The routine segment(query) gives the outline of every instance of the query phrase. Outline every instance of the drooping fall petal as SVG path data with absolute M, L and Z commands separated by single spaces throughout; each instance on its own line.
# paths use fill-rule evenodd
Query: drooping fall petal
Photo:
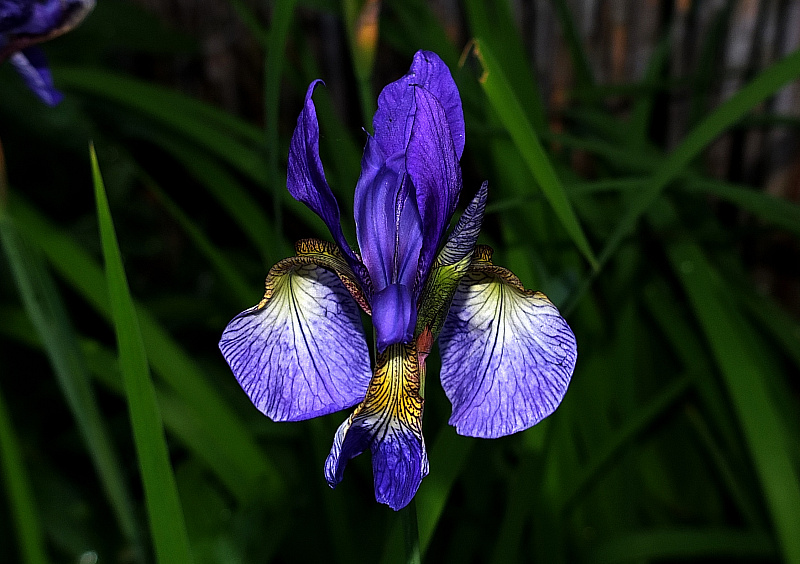
M 237 315 L 225 329 L 219 346 L 241 386 L 258 409 L 275 421 L 301 420 L 351 407 L 363 399 L 371 377 L 370 358 L 357 304 L 345 283 L 353 289 L 355 281 L 345 262 L 332 244 L 307 239 L 298 245 L 298 256 L 283 260 L 271 269 L 267 279 L 265 296 L 258 305 Z M 344 280 L 334 271 L 344 274 Z
M 495 438 L 523 430 L 539 422 L 555 410 L 566 392 L 576 362 L 577 350 L 573 333 L 554 305 L 542 293 L 526 291 L 512 273 L 491 263 L 491 250 L 486 247 L 478 247 L 470 270 L 462 279 L 439 338 L 442 360 L 441 383 L 453 406 L 450 422 L 463 435 L 487 438 Z
M 347 462 L 367 449 L 371 450 L 376 500 L 398 510 L 407 505 L 415 494 L 422 480 L 428 474 L 428 462 L 422 430 L 422 414 L 424 401 L 419 394 L 420 381 L 417 351 L 413 345 L 393 344 L 378 356 L 375 372 L 364 400 L 337 430 L 332 448 L 325 465 L 325 475 L 330 486 L 335 487 L 342 479 Z

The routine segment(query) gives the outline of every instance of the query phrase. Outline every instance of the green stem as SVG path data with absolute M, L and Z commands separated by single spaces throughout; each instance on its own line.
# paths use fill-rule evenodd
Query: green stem
M 405 560 L 406 564 L 421 564 L 421 559 L 416 506 L 413 498 L 410 503 L 399 512 L 403 527 L 404 539 L 406 558 Z

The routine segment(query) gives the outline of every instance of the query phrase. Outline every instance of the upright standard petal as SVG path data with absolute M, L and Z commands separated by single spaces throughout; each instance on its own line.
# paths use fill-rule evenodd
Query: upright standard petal
M 275 421 L 301 420 L 351 407 L 362 399 L 367 390 L 371 375 L 369 353 L 357 305 L 346 285 L 357 293 L 360 302 L 364 302 L 352 273 L 333 245 L 321 241 L 305 240 L 298 244 L 298 256 L 283 260 L 271 269 L 266 281 L 266 294 L 258 305 L 237 315 L 225 329 L 219 346 L 241 386 L 258 409 Z
M 416 109 L 406 154 L 406 170 L 412 181 L 416 192 L 417 206 L 421 219 L 423 232 L 422 245 L 418 267 L 418 283 L 424 283 L 456 206 L 462 186 L 461 172 L 450 129 L 445 118 L 444 108 L 433 94 L 422 87 L 414 87 L 414 97 Z
M 375 292 L 393 283 L 412 286 L 416 278 L 417 266 L 422 245 L 422 221 L 417 205 L 414 188 L 405 172 L 405 155 L 386 156 L 372 137 L 368 137 L 362 161 L 362 171 L 355 189 L 354 211 L 359 248 L 363 262 L 368 270 Z
M 378 109 L 373 120 L 375 137 L 384 152 L 388 155 L 405 151 L 410 136 L 414 110 L 413 89 L 418 86 L 430 92 L 443 107 L 445 120 L 452 135 L 457 159 L 461 158 L 465 142 L 465 128 L 461 101 L 459 93 L 449 69 L 436 53 L 428 51 L 418 51 L 415 55 L 409 72 L 400 79 L 386 86 L 382 91 L 378 100 Z
M 414 496 L 422 480 L 428 474 L 428 461 L 422 431 L 422 414 L 424 401 L 419 394 L 420 384 L 417 351 L 413 345 L 393 344 L 378 356 L 375 372 L 364 400 L 337 431 L 331 451 L 325 463 L 325 476 L 332 489 L 341 481 L 347 462 L 367 449 L 371 450 L 376 500 L 398 510 L 407 505 Z
M 334 240 L 344 254 L 351 268 L 359 278 L 363 286 L 369 286 L 369 279 L 366 275 L 361 262 L 352 250 L 345 238 L 340 223 L 340 211 L 335 197 L 327 182 L 319 153 L 319 125 L 312 97 L 314 90 L 321 80 L 316 80 L 308 86 L 303 109 L 298 119 L 291 141 L 288 162 L 287 187 L 293 197 L 306 205 L 320 217 L 329 229 Z
M 382 352 L 389 344 L 411 341 L 416 321 L 416 297 L 414 290 L 423 243 L 422 224 L 412 183 L 405 173 L 405 156 L 401 154 L 386 159 L 375 139 L 369 136 L 362 161 L 362 171 L 355 191 L 355 208 L 356 230 L 363 262 L 369 273 L 373 291 L 371 301 L 378 351 Z
M 512 273 L 491 263 L 491 248 L 478 246 L 470 270 L 462 279 L 439 338 L 442 361 L 441 377 L 442 385 L 453 406 L 450 422 L 463 435 L 487 438 L 495 438 L 523 430 L 539 422 L 555 410 L 566 392 L 576 362 L 577 352 L 575 337 L 566 322 L 555 307 L 542 293 L 525 290 Z

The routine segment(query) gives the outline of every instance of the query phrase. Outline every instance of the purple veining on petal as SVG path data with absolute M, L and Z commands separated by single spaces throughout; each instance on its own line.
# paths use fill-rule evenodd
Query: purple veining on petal
M 523 430 L 539 422 L 555 410 L 566 392 L 576 362 L 577 352 L 575 338 L 567 323 L 552 304 L 540 294 L 528 295 L 493 276 L 479 272 L 471 272 L 465 276 L 453 299 L 451 308 L 439 338 L 442 359 L 441 380 L 444 389 L 454 408 L 449 422 L 463 435 L 487 438 L 495 438 Z
M 388 505 L 396 511 L 406 506 L 415 495 L 424 477 L 428 475 L 429 467 L 423 436 L 418 436 L 396 419 L 361 418 L 357 417 L 353 420 L 349 419 L 341 424 L 336 433 L 331 451 L 325 463 L 325 477 L 332 489 L 341 482 L 347 462 L 367 450 L 371 449 L 375 493 L 376 501 Z
M 371 376 L 370 358 L 357 304 L 335 274 L 310 264 L 283 276 L 275 284 L 272 296 L 261 309 L 253 308 L 239 314 L 227 325 L 220 342 L 220 348 L 241 386 L 258 409 L 276 422 L 307 419 L 353 406 L 364 398 Z
M 372 459 L 376 499 L 397 510 L 408 504 L 416 492 L 422 480 L 428 473 L 428 462 L 422 430 L 422 417 L 424 401 L 420 395 L 420 369 L 417 350 L 414 345 L 395 344 L 377 356 L 375 372 L 364 400 L 337 430 L 331 450 L 325 464 L 325 475 L 330 486 L 335 487 L 342 479 L 347 462 L 369 448 L 372 454 Z

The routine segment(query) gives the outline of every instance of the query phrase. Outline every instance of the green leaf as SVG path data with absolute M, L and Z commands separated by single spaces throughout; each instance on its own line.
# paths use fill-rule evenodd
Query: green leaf
M 59 293 L 39 254 L 22 239 L 11 217 L 0 212 L 0 240 L 7 256 L 27 314 L 40 337 L 54 371 L 58 384 L 77 423 L 100 478 L 103 487 L 125 537 L 134 544 L 141 544 L 133 505 L 117 455 L 113 447 L 89 382 L 87 368 Z M 4 324 L 10 320 L 4 318 Z
M 520 103 L 492 54 L 480 39 L 475 39 L 474 51 L 484 67 L 481 82 L 489 102 L 497 114 L 541 189 L 565 229 L 577 247 L 590 263 L 593 268 L 597 268 L 597 260 L 594 255 L 563 187 L 533 128 L 527 119 Z
M 784 85 L 800 76 L 800 50 L 797 50 L 764 71 L 711 113 L 687 135 L 681 143 L 663 162 L 653 174 L 650 180 L 641 190 L 609 239 L 598 258 L 601 267 L 612 257 L 623 240 L 634 228 L 641 217 L 659 196 L 665 187 L 681 175 L 706 146 L 725 130 L 744 117 L 746 113 Z
M 743 320 L 737 309 L 737 301 L 729 295 L 722 280 L 706 259 L 701 249 L 688 239 L 671 243 L 666 249 L 675 272 L 680 279 L 726 383 L 771 514 L 775 530 L 787 562 L 800 563 L 800 536 L 796 535 L 800 528 L 800 480 L 787 450 L 790 443 L 784 424 L 772 403 L 767 385 L 767 377 L 750 348 L 752 344 L 741 324 Z M 650 213 L 651 221 L 660 229 L 672 227 L 677 223 L 677 213 L 664 201 Z
M 553 2 L 557 17 L 561 22 L 562 33 L 569 52 L 576 75 L 576 82 L 578 87 L 586 87 L 594 85 L 594 79 L 590 64 L 576 25 L 568 7 L 566 0 L 556 0 Z
M 682 185 L 687 191 L 707 193 L 734 204 L 744 210 L 754 214 L 764 220 L 800 236 L 800 205 L 774 196 L 754 188 L 746 186 L 741 186 L 714 179 L 708 179 L 692 175 Z
M 133 110 L 138 111 L 184 136 L 230 164 L 261 186 L 267 186 L 269 181 L 262 154 L 264 139 L 260 130 L 223 111 L 176 92 L 138 80 L 96 69 L 61 68 L 52 70 L 59 83 L 65 88 L 104 98 Z
M 472 448 L 474 440 L 458 436 L 452 427 L 444 426 L 435 439 L 431 448 L 429 457 L 431 465 L 437 469 L 436 473 L 431 473 L 424 481 L 416 497 L 416 502 L 418 509 L 420 546 L 421 554 L 425 554 L 430 545 L 453 487 Z
M 224 458 L 219 456 L 219 449 L 214 443 L 208 440 L 208 433 L 203 422 L 193 410 L 175 393 L 156 387 L 156 396 L 167 432 L 205 464 L 236 498 L 238 502 L 244 504 L 252 501 L 252 490 L 242 483 L 241 472 Z M 125 394 L 117 355 L 96 341 L 79 336 L 79 346 L 91 376 L 103 387 L 113 393 L 121 396 Z M 24 345 L 40 349 L 44 346 L 27 316 L 20 309 L 0 307 L 0 317 L 4 321 L 0 326 L 0 334 L 10 338 Z
M 271 265 L 292 254 L 293 249 L 281 234 L 277 232 L 267 217 L 262 211 L 259 203 L 226 168 L 203 151 L 182 140 L 163 135 L 152 138 L 156 144 L 169 153 L 185 167 L 188 172 L 200 183 L 234 221 L 254 246 L 259 249 L 265 262 Z M 326 230 L 318 229 L 314 234 L 325 237 Z
M 160 203 L 184 231 L 198 249 L 206 258 L 228 290 L 232 292 L 243 307 L 258 299 L 258 286 L 254 287 L 247 283 L 237 269 L 213 244 L 203 232 L 192 220 L 146 173 L 142 172 L 145 181 Z
M 706 558 L 718 559 L 727 557 L 738 561 L 743 558 L 750 558 L 771 560 L 775 555 L 775 549 L 769 537 L 761 532 L 753 532 L 734 529 L 662 529 L 623 534 L 604 543 L 594 550 L 588 562 L 603 564 L 657 560 L 677 561 L 683 559 L 702 560 Z
M 624 448 L 628 446 L 659 417 L 672 406 L 686 391 L 689 387 L 690 381 L 689 377 L 682 377 L 668 384 L 656 397 L 633 413 L 622 427 L 614 432 L 608 442 L 600 446 L 597 454 L 586 463 L 579 476 L 559 501 L 559 511 L 566 511 L 579 501 L 582 495 L 595 484 L 601 474 L 620 454 Z
M 176 392 L 204 425 L 206 439 L 221 464 L 233 466 L 239 474 L 237 496 L 245 496 L 248 492 L 261 491 L 271 504 L 278 504 L 284 494 L 284 482 L 277 470 L 256 444 L 240 417 L 221 399 L 192 358 L 146 310 L 139 308 L 137 314 L 148 357 L 156 374 Z M 69 235 L 56 229 L 18 198 L 11 198 L 10 212 L 25 235 L 37 244 L 56 271 L 88 301 L 94 309 L 107 318 L 111 318 L 106 282 L 99 266 Z
M 296 0 L 277 0 L 273 5 L 272 23 L 268 39 L 264 67 L 264 105 L 267 172 L 269 179 L 269 185 L 273 194 L 273 222 L 277 232 L 282 232 L 282 220 L 281 203 L 286 195 L 278 168 L 279 158 L 279 112 L 281 79 L 285 57 L 285 45 L 293 16 Z
M 113 323 L 116 331 L 120 362 L 149 518 L 151 532 L 158 561 L 162 563 L 188 563 L 192 560 L 186 528 L 167 447 L 160 413 L 150 375 L 148 362 L 134 305 L 130 294 L 107 200 L 94 149 L 91 146 L 91 162 L 97 209 Z
M 20 556 L 25 564 L 47 564 L 48 560 L 46 553 L 43 535 L 30 485 L 28 481 L 17 439 L 1 392 L 0 394 L 0 466 L 6 484 L 7 500 L 11 512 L 20 546 Z

